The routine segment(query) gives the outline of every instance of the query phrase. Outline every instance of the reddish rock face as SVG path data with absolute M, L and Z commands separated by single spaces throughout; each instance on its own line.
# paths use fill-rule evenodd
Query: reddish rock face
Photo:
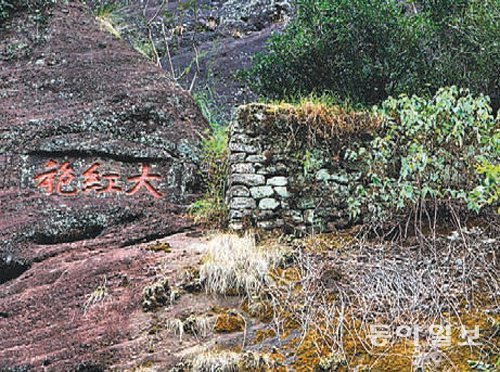
M 183 214 L 187 206 L 200 192 L 198 173 L 198 133 L 204 130 L 205 122 L 190 96 L 162 74 L 161 70 L 130 49 L 121 41 L 101 31 L 87 8 L 76 1 L 67 5 L 56 5 L 38 15 L 30 11 L 18 12 L 0 28 L 0 356 L 0 369 L 27 366 L 39 370 L 43 364 L 67 370 L 88 363 L 105 366 L 114 356 L 109 346 L 127 339 L 129 318 L 140 306 L 139 289 L 129 290 L 124 278 L 132 277 L 138 282 L 147 277 L 146 261 L 133 246 L 189 228 L 192 224 Z M 87 318 L 80 316 L 88 295 L 103 279 L 115 284 L 123 294 L 112 312 Z M 106 345 L 107 353 L 97 352 Z

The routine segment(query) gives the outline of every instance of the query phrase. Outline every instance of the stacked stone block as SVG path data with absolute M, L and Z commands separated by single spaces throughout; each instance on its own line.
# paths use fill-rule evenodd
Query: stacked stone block
M 230 150 L 230 172 L 228 194 L 228 198 L 230 209 L 230 226 L 235 229 L 242 229 L 245 218 L 258 228 L 269 229 L 283 226 L 283 221 L 279 216 L 280 212 L 288 207 L 287 200 L 290 196 L 287 188 L 288 180 L 286 176 L 289 170 L 283 163 L 273 163 L 272 155 L 263 150 L 266 146 L 256 134 L 248 128 L 244 130 L 239 126 L 238 122 L 234 122 L 232 126 L 229 146 Z
M 231 228 L 238 230 L 248 227 L 255 227 L 266 230 L 281 228 L 289 232 L 301 234 L 311 231 L 330 231 L 340 227 L 344 227 L 351 223 L 347 208 L 347 200 L 361 173 L 335 161 L 330 161 L 306 174 L 304 163 L 305 152 L 311 150 L 305 139 L 299 135 L 293 138 L 287 132 L 290 123 L 274 122 L 268 112 L 269 107 L 262 104 L 253 104 L 240 107 L 230 129 L 229 155 L 230 167 L 228 182 L 227 201 L 230 209 L 229 222 Z M 333 159 L 332 154 L 338 149 L 332 148 L 332 143 L 319 141 L 314 149 L 322 159 Z

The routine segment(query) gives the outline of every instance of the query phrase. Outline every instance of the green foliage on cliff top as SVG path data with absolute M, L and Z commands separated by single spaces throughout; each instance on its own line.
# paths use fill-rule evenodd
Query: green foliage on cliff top
M 383 0 L 297 0 L 297 15 L 283 33 L 274 35 L 269 42 L 266 52 L 255 57 L 253 67 L 245 73 L 250 84 L 263 96 L 278 98 L 309 93 L 329 91 L 344 99 L 349 98 L 355 102 L 370 104 L 381 102 L 389 96 L 402 93 L 430 96 L 440 87 L 454 85 L 470 88 L 473 93 L 482 93 L 490 95 L 494 109 L 500 107 L 500 0 L 425 0 L 405 1 Z

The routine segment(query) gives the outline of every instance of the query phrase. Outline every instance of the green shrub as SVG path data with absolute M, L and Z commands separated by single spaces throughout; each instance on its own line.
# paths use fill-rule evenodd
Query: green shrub
M 479 210 L 481 206 L 488 205 L 498 205 L 500 200 L 500 164 L 491 164 L 487 161 L 483 161 L 483 164 L 477 166 L 477 172 L 481 175 L 483 175 L 483 180 L 482 184 L 476 187 L 470 194 L 469 205 L 472 209 Z M 499 206 L 496 213 L 500 214 L 500 208 Z M 497 134 L 497 144 L 499 141 L 497 132 Z
M 190 213 L 194 215 L 196 221 L 212 225 L 220 225 L 226 220 L 227 208 L 225 202 L 225 187 L 228 168 L 228 148 L 227 150 L 228 137 L 227 128 L 214 124 L 202 137 L 202 151 L 203 155 L 202 162 L 203 173 L 205 177 L 205 181 L 206 191 L 202 198 L 196 201 L 190 208 Z
M 211 128 L 201 135 L 202 153 L 202 165 L 204 180 L 206 191 L 202 198 L 196 201 L 190 208 L 190 213 L 194 216 L 196 221 L 215 226 L 225 223 L 227 212 L 227 207 L 225 203 L 225 193 L 226 179 L 228 171 L 228 128 L 217 123 L 218 116 L 213 107 L 214 104 L 211 95 L 205 92 L 194 94 L 194 98 Z
M 418 0 L 412 1 L 376 0 L 297 0 L 297 15 L 284 32 L 272 36 L 265 52 L 254 57 L 253 67 L 242 73 L 253 87 L 261 94 L 269 98 L 285 98 L 289 96 L 329 91 L 343 98 L 366 104 L 380 103 L 389 96 L 403 93 L 430 96 L 440 87 L 454 85 L 470 88 L 473 93 L 491 94 L 494 108 L 499 106 L 500 72 L 500 0 Z
M 380 133 L 368 146 L 354 149 L 346 153 L 346 159 L 361 163 L 367 179 L 366 185 L 358 185 L 355 195 L 349 200 L 351 215 L 356 216 L 365 208 L 378 219 L 382 219 L 410 211 L 420 215 L 426 212 L 427 205 L 440 206 L 462 206 L 479 212 L 485 205 L 498 203 L 499 185 L 500 135 L 499 119 L 492 116 L 488 97 L 481 95 L 475 97 L 467 91 L 453 87 L 439 90 L 431 100 L 403 95 L 396 99 L 390 98 L 383 103 L 380 112 L 383 121 Z
M 122 28 L 120 25 L 123 21 L 118 4 L 112 3 L 105 3 L 95 7 L 94 14 L 97 20 L 100 24 L 101 28 L 112 34 L 115 38 L 120 39 L 121 37 L 120 29 Z M 144 54 L 149 58 L 149 56 L 134 44 L 134 48 Z

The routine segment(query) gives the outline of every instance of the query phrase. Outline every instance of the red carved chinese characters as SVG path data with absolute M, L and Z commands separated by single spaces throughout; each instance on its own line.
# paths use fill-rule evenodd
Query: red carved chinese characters
M 106 187 L 98 191 L 99 193 L 120 192 L 122 191 L 121 187 L 117 186 L 118 180 L 120 176 L 119 174 L 108 174 L 103 176 L 103 179 L 107 180 L 107 182 Z
M 82 173 L 83 181 L 83 190 L 84 192 L 88 192 L 93 189 L 98 190 L 102 189 L 101 181 L 101 177 L 97 169 L 97 168 L 101 167 L 99 163 L 93 163 L 87 170 Z
M 57 169 L 58 163 L 52 160 L 50 160 L 46 163 L 45 168 L 50 168 L 46 172 L 42 173 L 34 178 L 35 182 L 37 182 L 37 187 L 44 189 L 47 194 L 52 194 L 54 190 L 54 184 L 56 176 L 58 171 Z
M 72 167 L 69 162 L 64 162 L 60 167 L 58 162 L 50 160 L 46 163 L 45 167 L 50 169 L 34 178 L 38 187 L 44 189 L 47 194 L 52 194 L 55 190 L 58 194 L 67 195 L 76 195 L 78 191 L 71 183 L 76 180 L 76 176 Z
M 105 173 L 101 171 L 101 164 L 96 162 L 82 172 L 80 178 L 75 172 L 70 162 L 65 162 L 61 164 L 53 160 L 49 160 L 45 165 L 46 170 L 33 178 L 38 187 L 48 194 L 55 194 L 67 196 L 77 195 L 80 191 L 87 194 L 93 191 L 98 194 L 102 194 L 121 193 L 129 196 L 137 194 L 143 189 L 155 198 L 159 198 L 163 195 L 155 188 L 153 181 L 157 181 L 162 178 L 158 175 L 151 173 L 151 166 L 147 164 L 141 164 L 140 175 L 125 178 L 130 185 L 128 189 L 121 187 L 121 175 L 118 173 Z
M 160 198 L 161 194 L 156 191 L 149 181 L 156 179 L 160 179 L 159 175 L 153 175 L 149 174 L 150 169 L 150 165 L 143 164 L 141 168 L 141 175 L 134 177 L 127 178 L 129 182 L 136 182 L 135 186 L 127 192 L 127 195 L 133 195 L 137 193 L 143 187 L 149 191 L 151 195 L 152 195 L 156 198 Z
M 56 183 L 56 189 L 57 193 L 65 195 L 75 195 L 79 192 L 77 189 L 70 186 L 71 183 L 76 180 L 76 176 L 74 171 L 72 167 L 69 162 L 65 162 L 60 166 L 59 170 L 59 175 L 58 179 Z

